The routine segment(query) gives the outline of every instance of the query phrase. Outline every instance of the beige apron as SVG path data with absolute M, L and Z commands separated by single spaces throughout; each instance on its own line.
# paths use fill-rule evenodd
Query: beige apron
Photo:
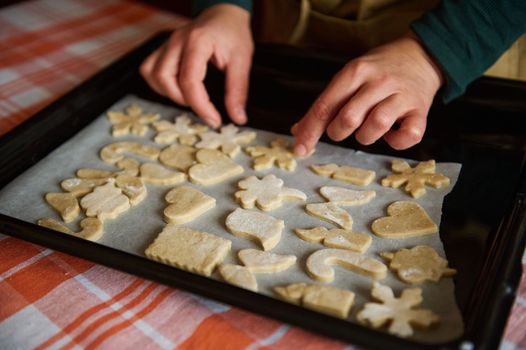
M 424 13 L 437 5 L 440 0 L 261 0 L 255 2 L 254 32 L 257 41 L 272 43 L 282 43 L 327 50 L 354 56 L 362 54 L 371 48 L 390 41 L 402 35 L 409 30 L 409 24 Z M 485 74 L 489 75 L 514 79 L 526 80 L 526 35 L 522 35 Z

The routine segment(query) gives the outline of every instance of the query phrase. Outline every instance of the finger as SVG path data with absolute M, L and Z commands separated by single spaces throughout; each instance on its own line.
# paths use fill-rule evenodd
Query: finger
M 427 120 L 427 111 L 423 112 L 414 110 L 407 114 L 401 121 L 400 127 L 396 130 L 389 130 L 384 136 L 384 140 L 392 147 L 397 150 L 402 150 L 413 146 L 419 143 L 422 139 L 426 128 Z
M 350 99 L 342 108 L 327 128 L 327 133 L 329 137 L 335 141 L 340 141 L 346 138 L 356 131 L 361 126 L 365 119 L 367 114 L 381 101 L 388 97 L 388 93 L 385 86 L 374 86 L 370 84 L 364 84 Z
M 204 79 L 206 75 L 207 64 L 213 53 L 213 48 L 212 43 L 202 43 L 199 45 L 189 45 L 185 48 L 185 52 L 182 59 L 179 76 L 179 83 L 186 101 L 191 108 L 208 124 L 214 128 L 220 126 L 221 122 L 221 118 L 219 113 L 210 100 L 209 96 L 204 85 Z
M 164 50 L 161 51 L 153 72 L 153 77 L 157 84 L 162 90 L 166 96 L 178 103 L 183 105 L 187 105 L 186 101 L 177 80 L 177 76 L 179 72 L 180 58 L 182 51 L 182 43 L 170 39 L 171 43 L 164 46 Z
M 140 73 L 145 80 L 152 89 L 159 94 L 165 96 L 165 95 L 161 87 L 157 83 L 153 77 L 153 71 L 156 63 L 160 54 L 161 48 L 151 54 L 144 60 L 139 69 Z
M 225 104 L 228 114 L 233 121 L 238 124 L 245 124 L 247 120 L 245 109 L 249 85 L 249 74 L 251 63 L 251 55 L 247 53 L 245 54 L 241 54 L 235 58 L 233 58 L 226 68 L 225 95 Z
M 370 112 L 366 117 L 363 123 L 355 134 L 357 141 L 364 145 L 368 145 L 375 142 L 391 129 L 394 123 L 406 113 L 408 112 L 406 106 L 401 99 L 398 94 L 395 94 L 378 103 Z
M 340 109 L 355 92 L 359 87 L 364 76 L 358 68 L 360 66 L 350 64 L 334 77 L 330 84 L 318 98 L 305 115 L 298 123 L 294 130 L 296 142 L 294 148 L 294 153 L 299 156 L 303 156 L 310 153 L 329 124 Z

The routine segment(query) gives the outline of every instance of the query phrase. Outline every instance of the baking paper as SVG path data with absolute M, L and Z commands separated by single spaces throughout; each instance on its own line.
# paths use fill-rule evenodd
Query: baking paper
M 252 159 L 242 151 L 234 160 L 245 167 L 245 172 L 222 183 L 211 186 L 190 185 L 217 199 L 216 207 L 185 226 L 215 234 L 232 241 L 232 251 L 225 261 L 240 264 L 236 253 L 243 248 L 260 248 L 256 243 L 234 236 L 227 231 L 224 224 L 226 216 L 240 206 L 233 200 L 238 181 L 251 175 L 262 176 L 271 173 L 284 180 L 285 186 L 299 189 L 308 195 L 307 202 L 287 201 L 283 206 L 267 213 L 286 222 L 280 243 L 271 252 L 281 254 L 292 254 L 298 256 L 297 264 L 288 270 L 275 274 L 256 274 L 260 293 L 273 296 L 272 287 L 296 282 L 316 283 L 305 273 L 305 261 L 310 254 L 325 246 L 300 240 L 292 231 L 296 228 L 312 228 L 318 226 L 335 227 L 328 223 L 305 213 L 304 208 L 307 203 L 317 203 L 326 201 L 319 194 L 319 188 L 325 185 L 340 186 L 345 188 L 375 190 L 378 195 L 367 205 L 345 208 L 352 216 L 354 222 L 353 230 L 370 234 L 374 241 L 365 255 L 381 260 L 378 253 L 423 244 L 431 245 L 443 258 L 445 254 L 438 234 L 399 240 L 378 238 L 370 230 L 371 221 L 386 215 L 386 207 L 396 200 L 415 200 L 402 190 L 382 187 L 379 183 L 382 178 L 390 174 L 390 163 L 393 157 L 353 151 L 349 149 L 319 142 L 314 154 L 308 158 L 299 160 L 297 168 L 293 173 L 274 167 L 264 171 L 254 171 L 251 167 Z M 160 147 L 166 147 L 153 142 L 154 130 L 150 130 L 144 137 L 130 135 L 116 138 L 111 136 L 111 125 L 106 116 L 101 116 L 34 166 L 21 175 L 0 192 L 0 212 L 35 224 L 39 218 L 50 217 L 59 220 L 59 215 L 43 200 L 47 192 L 61 192 L 60 181 L 74 177 L 78 168 L 117 169 L 101 160 L 97 154 L 102 147 L 116 141 L 137 141 Z M 145 200 L 117 218 L 104 223 L 104 234 L 98 243 L 141 256 L 165 225 L 163 221 L 164 195 L 174 186 L 162 186 L 147 184 L 148 194 Z M 429 330 L 416 331 L 412 339 L 428 343 L 447 342 L 463 334 L 462 318 L 455 301 L 453 278 L 443 278 L 438 284 L 427 282 L 417 287 L 422 287 L 424 300 L 422 307 L 431 309 L 440 316 L 441 323 Z M 376 179 L 368 186 L 357 186 L 317 175 L 309 169 L 309 165 L 329 163 L 356 166 L 376 171 Z M 427 212 L 436 224 L 440 224 L 443 199 L 453 189 L 462 165 L 454 163 L 437 163 L 437 173 L 441 173 L 451 178 L 451 185 L 441 189 L 427 188 L 427 193 L 416 200 Z M 331 285 L 353 291 L 356 295 L 348 322 L 355 322 L 355 315 L 369 299 L 373 280 L 336 266 L 335 281 Z M 174 107 L 157 104 L 128 95 L 109 109 L 120 112 L 132 102 L 138 102 L 146 112 L 160 113 L 162 118 L 172 121 L 181 111 Z M 280 136 L 292 141 L 291 137 L 255 129 L 258 137 L 250 145 L 260 144 L 268 146 L 269 142 Z M 392 286 L 397 296 L 404 288 L 411 287 L 398 280 L 393 272 L 389 272 L 386 278 L 379 282 Z M 77 229 L 78 219 L 71 227 Z M 418 162 L 408 160 L 413 167 Z M 215 272 L 213 278 L 221 279 Z

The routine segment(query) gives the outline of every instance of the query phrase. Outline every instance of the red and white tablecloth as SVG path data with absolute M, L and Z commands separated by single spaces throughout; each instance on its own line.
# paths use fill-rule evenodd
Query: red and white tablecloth
M 162 348 L 201 349 L 343 349 L 351 346 L 307 332 L 297 328 L 188 293 L 161 285 L 80 259 L 0 234 L 0 349 L 55 349 L 96 348 L 119 349 L 127 348 L 148 349 Z M 186 19 L 137 2 L 120 0 L 102 1 L 76 0 L 39 0 L 25 2 L 0 9 L 0 135 L 5 133 L 160 30 L 177 27 Z M 526 348 L 526 273 L 522 280 L 501 347 L 505 349 Z

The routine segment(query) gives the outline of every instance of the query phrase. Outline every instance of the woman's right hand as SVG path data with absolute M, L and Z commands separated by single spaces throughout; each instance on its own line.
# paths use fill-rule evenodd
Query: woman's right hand
M 186 25 L 174 31 L 168 41 L 148 57 L 141 65 L 140 72 L 151 87 L 158 93 L 171 99 L 179 104 L 188 106 L 208 124 L 212 127 L 219 127 L 221 123 L 221 117 L 217 109 L 211 102 L 203 82 L 206 76 L 207 64 L 209 60 L 219 69 L 225 72 L 225 104 L 228 115 L 236 124 L 244 124 L 247 120 L 245 107 L 248 91 L 249 75 L 254 47 L 250 27 L 250 13 L 238 6 L 227 4 L 218 4 L 206 9 L 197 17 Z

